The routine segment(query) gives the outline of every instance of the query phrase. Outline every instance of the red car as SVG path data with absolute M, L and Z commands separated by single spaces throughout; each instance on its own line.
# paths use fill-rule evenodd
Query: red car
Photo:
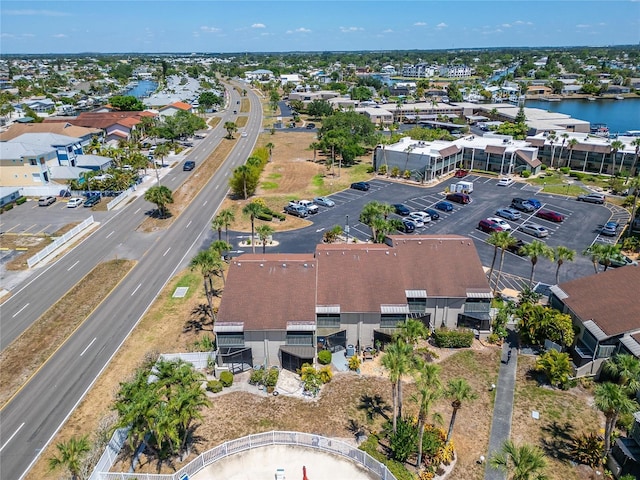
M 455 172 L 454 177 L 457 178 L 462 178 L 468 175 L 468 171 L 463 169 L 459 169 Z
M 536 217 L 558 223 L 565 221 L 565 216 L 559 213 L 550 210 L 540 209 L 535 214 Z
M 496 222 L 492 220 L 488 219 L 484 219 L 480 221 L 477 228 L 486 233 L 490 233 L 503 231 L 503 228 Z

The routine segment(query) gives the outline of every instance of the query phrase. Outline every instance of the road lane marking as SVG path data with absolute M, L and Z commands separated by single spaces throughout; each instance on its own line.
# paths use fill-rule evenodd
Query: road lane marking
M 138 290 L 141 286 L 141 282 L 135 289 L 132 293 L 131 296 L 133 296 Z
M 69 271 L 75 267 L 79 262 L 79 260 L 77 261 L 66 270 Z
M 185 229 L 188 228 L 189 228 L 190 224 L 191 226 L 192 221 L 190 220 L 186 226 Z
M 114 231 L 113 231 L 107 235 L 106 238 L 108 238 L 116 232 Z
M 163 255 L 163 257 L 167 255 L 171 249 L 171 247 L 169 247 L 165 252 Z
M 94 338 L 87 346 L 82 352 L 80 355 L 81 358 L 86 352 L 93 344 L 96 341 L 97 337 L 94 337 Z
M 138 213 L 141 209 L 141 207 L 137 209 L 134 213 L 134 215 Z
M 17 429 L 9 438 L 0 448 L 0 452 L 2 452 L 2 451 L 7 445 L 21 429 L 24 425 L 25 423 L 23 422 Z
M 217 190 L 219 188 L 220 184 L 218 184 L 215 186 L 215 190 Z
M 29 303 L 26 303 L 23 307 L 12 316 L 12 318 L 14 318 L 21 313 L 24 309 L 28 307 Z
M 205 200 L 202 206 L 205 207 L 203 206 L 207 206 L 206 205 L 208 201 L 209 200 Z

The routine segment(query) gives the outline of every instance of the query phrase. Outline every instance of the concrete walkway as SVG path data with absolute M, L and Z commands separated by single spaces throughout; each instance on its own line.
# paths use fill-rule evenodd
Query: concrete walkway
M 516 373 L 517 367 L 517 334 L 510 327 L 508 336 L 502 348 L 501 362 L 497 384 L 496 393 L 488 451 L 486 458 L 485 476 L 485 480 L 506 480 L 506 473 L 492 468 L 489 464 L 489 458 L 500 450 L 504 442 L 510 438 Z M 509 352 L 511 352 L 511 357 L 509 361 Z

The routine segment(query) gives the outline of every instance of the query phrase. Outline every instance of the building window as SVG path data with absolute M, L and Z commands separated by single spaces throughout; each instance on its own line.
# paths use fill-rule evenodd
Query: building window
M 30 159 L 29 162 L 31 166 L 37 166 L 37 160 L 35 159 Z
M 319 328 L 340 328 L 340 314 L 317 314 L 316 319 L 318 329 Z
M 217 343 L 219 347 L 244 346 L 244 333 L 217 333 L 216 335 L 217 339 Z
M 491 307 L 490 301 L 486 299 L 472 299 L 468 298 L 465 303 L 464 308 L 465 313 L 479 313 L 477 312 L 488 313 Z
M 410 312 L 420 313 L 424 313 L 426 309 L 426 298 L 408 298 L 407 301 L 409 308 Z
M 310 333 L 294 332 L 288 332 L 286 336 L 286 345 L 305 346 L 314 346 L 313 339 L 313 333 L 309 332 Z
M 380 328 L 397 328 L 401 324 L 405 322 L 407 317 L 406 314 L 381 314 Z

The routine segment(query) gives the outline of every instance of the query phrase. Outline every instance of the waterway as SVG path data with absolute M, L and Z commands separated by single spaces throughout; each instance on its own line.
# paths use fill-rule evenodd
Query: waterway
M 640 130 L 640 97 L 638 98 L 627 98 L 623 100 L 607 99 L 598 99 L 591 101 L 584 99 L 564 99 L 558 102 L 552 102 L 537 100 L 526 100 L 525 106 L 555 112 L 564 113 L 576 119 L 588 121 L 592 124 L 599 123 L 607 124 L 612 136 L 630 130 Z
M 123 94 L 129 96 L 133 96 L 139 99 L 149 96 L 152 93 L 157 89 L 158 85 L 157 83 L 149 80 L 140 80 L 138 84 L 129 90 L 128 90 Z

